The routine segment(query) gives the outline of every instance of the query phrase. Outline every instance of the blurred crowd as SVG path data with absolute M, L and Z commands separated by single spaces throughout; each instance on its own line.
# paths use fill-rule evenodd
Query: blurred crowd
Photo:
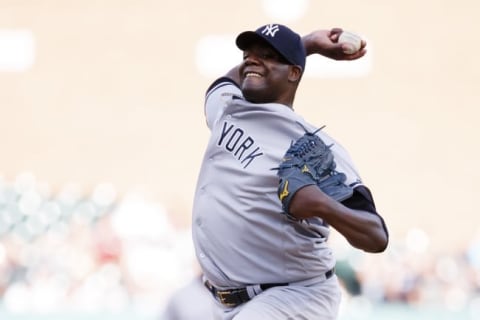
M 0 178 L 0 302 L 9 313 L 102 312 L 119 313 L 127 311 L 147 315 L 159 315 L 166 307 L 170 298 L 199 275 L 194 257 L 189 228 L 175 226 L 166 209 L 160 204 L 150 201 L 140 194 L 134 193 L 119 196 L 111 184 L 100 184 L 88 192 L 83 191 L 79 186 L 72 184 L 54 192 L 46 183 L 39 182 L 31 173 L 23 173 L 10 181 Z M 435 252 L 429 249 L 427 234 L 418 229 L 413 229 L 402 239 L 392 239 L 389 249 L 384 253 L 377 255 L 364 254 L 351 248 L 344 240 L 334 234 L 331 241 L 338 259 L 337 272 L 345 291 L 346 301 L 359 297 L 372 304 L 383 303 L 407 304 L 412 306 L 440 305 L 454 311 L 468 309 L 480 312 L 480 236 L 463 249 L 455 252 Z
M 472 240 L 468 247 L 452 252 L 444 252 L 429 250 L 429 246 L 421 244 L 429 237 L 419 229 L 412 229 L 402 241 L 392 241 L 388 250 L 380 255 L 369 255 L 347 248 L 348 244 L 338 244 L 339 255 L 337 265 L 337 274 L 341 280 L 347 294 L 351 298 L 362 297 L 362 301 L 373 305 L 378 304 L 403 304 L 416 309 L 435 308 L 447 311 L 453 314 L 460 313 L 472 315 L 470 319 L 480 319 L 480 238 Z
M 189 229 L 175 227 L 163 206 L 148 200 L 142 195 L 134 192 L 119 196 L 112 185 L 107 183 L 95 186 L 90 192 L 85 192 L 78 184 L 70 184 L 54 192 L 46 183 L 39 182 L 31 173 L 23 173 L 10 182 L 0 178 L 0 304 L 9 313 L 24 313 L 45 314 L 61 312 L 97 312 L 122 313 L 128 311 L 147 315 L 158 313 L 173 290 L 187 282 L 196 273 Z

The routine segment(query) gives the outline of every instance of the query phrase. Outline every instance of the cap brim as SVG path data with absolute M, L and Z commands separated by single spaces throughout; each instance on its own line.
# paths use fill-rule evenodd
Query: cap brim
M 252 44 L 257 43 L 265 43 L 271 45 L 267 40 L 253 31 L 245 31 L 238 35 L 236 39 L 236 44 L 239 49 L 244 50 L 250 47 Z

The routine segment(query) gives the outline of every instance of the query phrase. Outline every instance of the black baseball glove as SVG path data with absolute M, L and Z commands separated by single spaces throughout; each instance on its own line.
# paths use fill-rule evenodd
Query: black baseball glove
M 289 213 L 290 202 L 297 191 L 306 186 L 311 185 L 316 185 L 327 195 L 338 201 L 343 201 L 352 195 L 353 189 L 345 184 L 346 179 L 346 175 L 335 170 L 336 164 L 331 149 L 331 145 L 327 146 L 316 133 L 325 127 L 322 127 L 313 132 L 309 132 L 299 123 L 305 131 L 305 134 L 293 143 L 286 152 L 279 167 L 274 169 L 278 170 L 277 174 L 279 178 L 278 196 L 282 204 L 284 212 Z

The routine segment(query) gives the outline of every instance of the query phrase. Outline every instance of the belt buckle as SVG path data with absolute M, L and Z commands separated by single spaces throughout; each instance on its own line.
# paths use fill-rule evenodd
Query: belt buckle
M 235 303 L 229 302 L 227 302 L 228 296 L 229 295 L 231 294 L 230 291 L 222 290 L 218 290 L 216 293 L 217 296 L 222 304 L 228 307 L 234 307 L 238 304 Z

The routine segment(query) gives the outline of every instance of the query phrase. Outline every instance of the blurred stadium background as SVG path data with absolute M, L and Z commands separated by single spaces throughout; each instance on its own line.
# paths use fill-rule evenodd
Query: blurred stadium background
M 345 287 L 340 319 L 480 319 L 480 217 L 476 203 L 480 194 L 479 146 L 480 62 L 476 55 L 480 45 L 475 41 L 480 5 L 477 1 L 379 1 L 249 0 L 238 3 L 215 0 L 202 1 L 104 0 L 0 0 L 0 319 L 159 319 L 172 294 L 189 283 L 197 273 L 190 237 L 190 212 L 195 182 L 208 133 L 203 116 L 203 94 L 209 83 L 238 61 L 242 55 L 232 44 L 237 33 L 270 22 L 286 23 L 303 34 L 317 28 L 341 27 L 362 34 L 368 41 L 368 54 L 362 61 L 335 63 L 319 57 L 309 57 L 307 73 L 296 100 L 296 109 L 313 122 L 326 126 L 350 151 L 391 230 L 391 247 L 382 255 L 367 255 L 350 248 L 335 232 L 331 240 L 339 260 L 338 273 Z M 186 301 L 185 308 L 194 308 L 194 301 Z

